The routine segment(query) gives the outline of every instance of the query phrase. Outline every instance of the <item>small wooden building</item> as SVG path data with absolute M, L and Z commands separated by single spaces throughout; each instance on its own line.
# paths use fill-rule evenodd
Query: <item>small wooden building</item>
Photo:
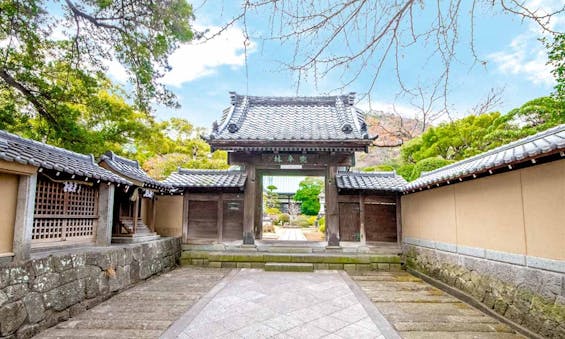
M 29 258 L 31 251 L 67 246 L 99 245 L 105 246 L 110 244 L 110 231 L 113 205 L 114 185 L 128 187 L 131 182 L 97 165 L 92 155 L 84 155 L 23 138 L 0 130 L 0 192 L 2 199 L 0 206 L 0 257 L 19 260 Z
M 155 231 L 155 224 L 156 206 L 154 198 L 156 193 L 161 193 L 168 192 L 171 187 L 148 176 L 146 172 L 142 170 L 137 161 L 125 158 L 108 151 L 99 159 L 99 165 L 132 182 L 132 186 L 127 190 L 117 190 L 115 193 L 114 204 L 112 242 L 121 243 L 151 241 L 159 238 L 159 236 Z
M 393 242 L 400 243 L 401 238 L 400 211 L 400 196 L 407 182 L 394 172 L 339 172 L 336 176 L 336 183 L 338 190 L 339 230 L 341 241 L 359 241 L 363 243 L 372 242 Z
M 181 194 L 183 198 L 182 225 L 182 238 L 184 243 L 204 241 L 205 242 L 220 242 L 238 240 L 242 240 L 243 236 L 244 208 L 244 196 L 243 192 L 247 178 L 245 172 L 237 170 L 192 170 L 180 169 L 172 174 L 163 182 L 176 188 L 175 194 Z

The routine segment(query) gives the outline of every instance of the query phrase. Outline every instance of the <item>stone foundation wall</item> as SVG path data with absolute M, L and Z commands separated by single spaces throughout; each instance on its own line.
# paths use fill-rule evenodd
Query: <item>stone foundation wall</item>
M 403 249 L 406 262 L 406 266 L 443 282 L 468 294 L 478 301 L 511 321 L 545 337 L 556 338 L 565 338 L 565 274 L 541 269 L 468 256 L 414 245 L 404 244 Z
M 68 253 L 55 254 L 40 258 L 17 263 L 1 264 L 0 269 L 0 338 L 29 338 L 46 328 L 53 326 L 96 305 L 122 290 L 130 287 L 134 284 L 153 275 L 170 270 L 177 266 L 181 251 L 179 238 L 166 238 L 148 243 L 116 246 L 100 248 L 75 249 Z

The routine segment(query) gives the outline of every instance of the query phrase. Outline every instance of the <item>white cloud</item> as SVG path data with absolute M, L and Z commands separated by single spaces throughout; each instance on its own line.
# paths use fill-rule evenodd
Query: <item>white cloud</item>
M 554 85 L 554 79 L 551 73 L 551 67 L 547 65 L 548 58 L 546 49 L 538 39 L 546 34 L 537 23 L 531 22 L 526 31 L 516 36 L 508 46 L 503 50 L 488 55 L 488 58 L 496 64 L 498 70 L 504 74 L 520 75 L 524 76 L 535 85 Z M 532 0 L 526 4 L 530 11 L 540 16 L 552 13 L 562 8 L 562 0 Z M 565 17 L 557 15 L 553 15 L 548 21 L 541 20 L 550 29 L 559 31 L 565 25 Z
M 547 65 L 547 56 L 546 51 L 542 44 L 536 39 L 536 35 L 529 32 L 521 34 L 514 38 L 510 44 L 505 50 L 490 54 L 488 57 L 491 60 L 497 65 L 497 69 L 504 74 L 520 75 L 524 76 L 533 83 L 537 85 L 551 85 L 555 82 L 551 72 L 551 67 Z
M 242 67 L 245 63 L 244 42 L 245 41 L 244 32 L 236 26 L 232 26 L 213 39 L 202 43 L 198 42 L 183 45 L 170 56 L 169 60 L 172 70 L 163 77 L 163 82 L 166 84 L 179 87 L 184 83 L 189 82 L 195 79 L 210 75 L 215 73 L 220 66 L 230 66 L 234 68 Z M 218 26 L 200 27 L 195 26 L 199 30 L 207 29 L 210 31 L 209 35 L 219 30 Z M 252 52 L 255 48 L 255 44 L 251 42 L 247 47 L 248 54 Z

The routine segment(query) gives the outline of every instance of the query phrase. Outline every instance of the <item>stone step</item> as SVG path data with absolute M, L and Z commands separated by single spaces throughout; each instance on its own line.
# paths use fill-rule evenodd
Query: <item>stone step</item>
M 154 233 L 137 233 L 132 236 L 112 236 L 112 243 L 129 243 L 127 244 L 135 243 L 139 243 L 153 241 L 159 239 L 160 237 L 158 234 Z
M 270 271 L 301 272 L 314 272 L 314 265 L 310 263 L 285 263 L 271 262 L 267 262 L 264 267 L 265 271 Z
M 264 251 L 270 253 L 313 253 L 313 252 L 312 248 L 304 247 L 290 247 L 278 246 L 274 246 L 272 247 L 268 247 L 264 249 L 259 249 L 260 251 Z

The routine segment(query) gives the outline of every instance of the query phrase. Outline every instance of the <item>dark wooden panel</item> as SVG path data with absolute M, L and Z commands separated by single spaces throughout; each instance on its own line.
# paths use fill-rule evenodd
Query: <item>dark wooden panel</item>
M 339 225 L 340 241 L 359 241 L 360 238 L 359 233 L 360 233 L 359 204 L 357 203 L 339 203 Z
M 223 225 L 222 240 L 241 240 L 243 237 L 243 201 L 234 201 L 227 200 L 223 202 Z
M 218 201 L 196 201 L 192 200 L 189 202 L 188 225 L 188 239 L 217 239 L 217 223 Z
M 373 241 L 396 242 L 397 239 L 396 206 L 388 204 L 365 204 L 365 228 L 367 241 Z

